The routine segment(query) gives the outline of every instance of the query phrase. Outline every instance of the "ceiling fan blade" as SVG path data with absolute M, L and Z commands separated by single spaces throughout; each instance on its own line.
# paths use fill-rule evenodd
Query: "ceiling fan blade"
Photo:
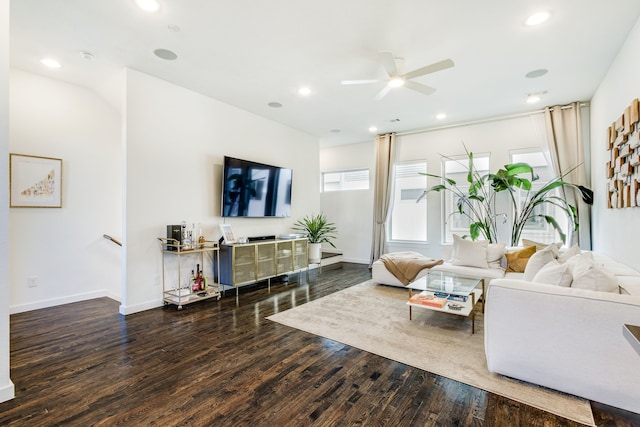
M 392 87 L 391 86 L 387 84 L 382 90 L 378 92 L 378 93 L 374 98 L 374 100 L 380 100 L 390 91 Z
M 454 62 L 450 59 L 445 59 L 447 60 L 440 61 L 424 67 L 419 68 L 410 72 L 404 74 L 402 77 L 406 79 L 410 79 L 428 74 L 450 68 L 455 66 Z
M 343 85 L 351 85 L 366 84 L 379 82 L 379 80 L 342 80 L 341 83 Z
M 430 95 L 434 93 L 436 90 L 435 88 L 418 83 L 412 81 L 406 80 L 404 86 L 408 88 L 422 93 L 426 95 Z
M 398 75 L 398 71 L 396 62 L 394 57 L 391 52 L 379 52 L 379 59 L 381 63 L 384 67 L 390 77 L 394 77 Z

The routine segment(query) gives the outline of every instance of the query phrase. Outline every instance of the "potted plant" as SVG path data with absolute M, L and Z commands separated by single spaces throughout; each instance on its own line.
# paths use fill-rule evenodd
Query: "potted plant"
M 506 191 L 510 197 L 513 215 L 510 246 L 517 246 L 526 222 L 533 218 L 540 217 L 557 231 L 562 241 L 566 242 L 566 235 L 561 229 L 556 219 L 549 215 L 535 214 L 534 208 L 546 203 L 555 206 L 566 214 L 574 231 L 578 230 L 577 208 L 552 191 L 563 187 L 575 189 L 586 204 L 593 205 L 593 191 L 583 186 L 564 181 L 561 176 L 556 176 L 537 190 L 532 190 L 532 183 L 539 179 L 531 166 L 525 163 L 508 164 L 494 174 L 490 173 L 482 175 L 478 172 L 473 163 L 473 153 L 467 151 L 468 159 L 467 188 L 466 192 L 458 187 L 456 181 L 450 178 L 431 174 L 422 174 L 441 179 L 442 183 L 431 187 L 422 194 L 418 201 L 432 191 L 451 191 L 457 198 L 457 210 L 450 215 L 464 215 L 471 221 L 469 233 L 472 240 L 476 240 L 481 235 L 491 243 L 497 243 L 497 218 L 507 219 L 507 213 L 495 213 L 495 198 L 497 193 Z M 565 174 L 570 173 L 578 167 L 574 167 Z M 518 199 L 518 191 L 524 191 Z
M 309 263 L 320 263 L 321 257 L 321 245 L 325 242 L 335 248 L 333 241 L 337 230 L 334 223 L 329 223 L 324 214 L 321 213 L 316 215 L 308 215 L 294 224 L 293 229 L 304 234 L 307 238 L 309 242 Z

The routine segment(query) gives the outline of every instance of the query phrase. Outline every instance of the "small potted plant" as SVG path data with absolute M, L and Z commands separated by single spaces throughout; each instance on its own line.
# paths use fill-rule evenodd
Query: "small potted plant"
M 315 215 L 309 215 L 298 221 L 294 224 L 293 229 L 304 234 L 308 238 L 309 244 L 309 263 L 320 263 L 321 257 L 321 245 L 325 242 L 336 248 L 332 240 L 333 240 L 337 231 L 334 223 L 330 223 L 322 213 Z

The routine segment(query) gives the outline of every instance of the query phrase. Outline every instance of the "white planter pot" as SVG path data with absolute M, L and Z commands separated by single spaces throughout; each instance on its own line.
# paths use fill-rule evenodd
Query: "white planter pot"
M 309 263 L 316 264 L 320 263 L 321 259 L 322 249 L 322 244 L 320 243 L 309 243 L 308 246 L 308 251 Z

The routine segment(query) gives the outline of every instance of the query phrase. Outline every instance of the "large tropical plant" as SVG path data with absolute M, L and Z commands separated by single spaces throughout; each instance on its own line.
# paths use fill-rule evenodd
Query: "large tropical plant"
M 534 213 L 537 207 L 547 204 L 560 209 L 567 217 L 575 233 L 579 227 L 577 208 L 554 191 L 558 189 L 575 189 L 585 203 L 591 205 L 593 204 L 593 191 L 583 186 L 564 181 L 561 176 L 557 176 L 547 182 L 535 191 L 531 183 L 539 179 L 531 166 L 525 163 L 507 164 L 495 174 L 490 175 L 490 181 L 493 191 L 497 192 L 508 191 L 514 214 L 511 235 L 511 245 L 517 246 L 526 223 L 531 219 L 540 218 L 553 227 L 559 235 L 562 241 L 566 243 L 566 235 L 554 217 L 543 213 Z M 577 168 L 577 166 L 567 171 L 567 175 Z
M 296 231 L 303 233 L 308 239 L 309 243 L 323 243 L 325 242 L 335 248 L 333 240 L 337 231 L 335 224 L 328 221 L 324 214 L 321 213 L 316 215 L 308 215 L 296 222 L 292 228 Z
M 447 191 L 453 193 L 456 204 L 456 210 L 449 215 L 459 215 L 467 218 L 470 223 L 469 234 L 473 241 L 481 236 L 492 243 L 496 243 L 498 239 L 496 218 L 503 216 L 495 214 L 495 200 L 496 192 L 492 190 L 488 184 L 490 174 L 480 174 L 474 164 L 473 153 L 467 151 L 468 161 L 466 179 L 466 184 L 459 185 L 454 179 L 448 177 L 426 173 L 421 174 L 441 180 L 441 184 L 435 185 L 424 192 L 417 201 L 424 197 L 430 192 L 436 192 Z M 454 160 L 444 155 L 443 157 L 449 160 Z
M 577 232 L 579 225 L 576 207 L 557 194 L 555 190 L 562 188 L 575 189 L 586 204 L 593 205 L 593 191 L 585 187 L 564 181 L 561 176 L 557 176 L 535 190 L 533 183 L 539 179 L 531 166 L 525 163 L 508 164 L 495 173 L 480 174 L 474 165 L 472 152 L 466 151 L 468 158 L 466 184 L 461 188 L 456 181 L 448 177 L 429 174 L 424 175 L 440 179 L 442 183 L 431 187 L 420 198 L 431 192 L 449 191 L 456 196 L 456 210 L 450 215 L 462 215 L 470 220 L 469 235 L 473 241 L 481 237 L 495 244 L 498 240 L 497 221 L 500 217 L 506 220 L 508 214 L 495 212 L 495 200 L 497 193 L 506 191 L 509 195 L 513 214 L 510 245 L 517 246 L 526 223 L 533 218 L 541 218 L 557 231 L 562 241 L 566 242 L 566 234 L 562 230 L 558 222 L 553 216 L 542 213 L 536 213 L 536 208 L 546 204 L 555 206 L 565 213 L 573 230 Z M 574 167 L 566 173 L 569 174 L 578 167 Z

